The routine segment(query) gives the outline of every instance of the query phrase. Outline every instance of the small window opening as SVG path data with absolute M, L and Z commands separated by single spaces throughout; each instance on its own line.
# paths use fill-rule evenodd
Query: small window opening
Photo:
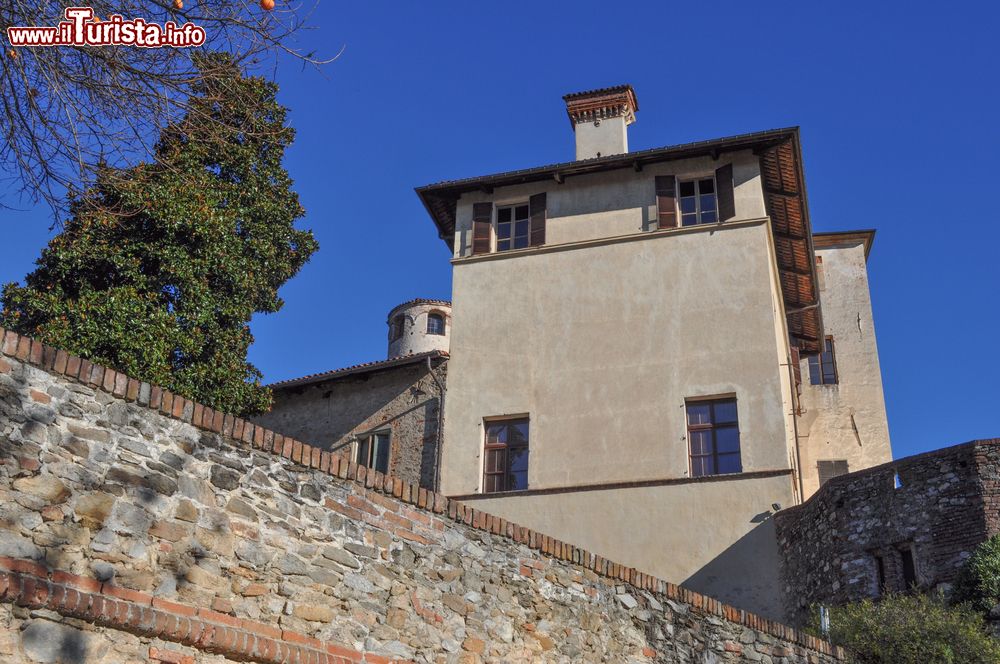
M 427 334 L 434 335 L 445 335 L 445 322 L 444 317 L 440 314 L 432 313 L 428 315 L 427 324 Z
M 880 597 L 885 594 L 887 588 L 885 562 L 883 557 L 879 555 L 874 556 L 876 571 L 877 592 Z
M 917 581 L 915 560 L 913 554 L 912 548 L 908 547 L 900 550 L 903 582 L 904 586 L 904 591 L 910 591 L 917 585 Z
M 404 316 L 400 314 L 392 318 L 390 324 L 390 333 L 389 340 L 394 341 L 402 337 L 404 329 Z
M 899 489 L 903 487 L 903 484 L 900 476 L 898 472 L 894 472 L 894 488 Z

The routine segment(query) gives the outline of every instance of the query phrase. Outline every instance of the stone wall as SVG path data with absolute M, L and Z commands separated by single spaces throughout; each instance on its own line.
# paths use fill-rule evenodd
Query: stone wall
M 342 462 L 336 456 L 21 337 L 0 331 L 0 615 L 0 657 L 9 662 L 384 662 L 406 660 L 421 662 L 769 662 L 831 664 L 844 656 L 824 642 L 453 501 L 405 481 Z
M 804 622 L 812 604 L 836 605 L 880 594 L 877 556 L 882 562 L 885 591 L 905 591 L 902 559 L 905 552 L 914 557 L 917 585 L 924 589 L 946 587 L 977 545 L 1000 530 L 1000 439 L 976 441 L 915 456 L 829 480 L 804 504 L 778 512 L 774 518 L 782 564 L 782 578 L 789 616 Z
M 429 489 L 433 488 L 436 474 L 440 393 L 438 382 L 444 385 L 447 378 L 447 358 L 433 357 L 431 370 L 424 361 L 379 370 L 365 371 L 289 387 L 275 386 L 271 411 L 254 418 L 255 423 L 326 450 L 337 449 L 344 460 L 353 460 L 354 449 L 351 443 L 354 437 L 379 432 L 389 432 L 390 448 L 389 473 Z

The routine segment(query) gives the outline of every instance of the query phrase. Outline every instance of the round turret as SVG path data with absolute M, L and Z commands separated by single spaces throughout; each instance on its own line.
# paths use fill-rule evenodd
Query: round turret
M 396 306 L 389 313 L 387 324 L 389 328 L 388 358 L 391 359 L 407 355 L 437 350 L 448 352 L 451 327 L 451 303 L 447 301 L 424 299 L 415 299 Z

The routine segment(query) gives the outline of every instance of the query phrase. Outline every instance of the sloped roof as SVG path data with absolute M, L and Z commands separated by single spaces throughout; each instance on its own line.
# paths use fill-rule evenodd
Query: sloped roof
M 279 390 L 302 386 L 339 379 L 349 376 L 396 368 L 422 362 L 429 358 L 433 360 L 438 358 L 446 359 L 450 356 L 446 351 L 435 350 L 378 361 L 363 363 L 351 366 L 273 383 L 267 386 L 273 389 Z

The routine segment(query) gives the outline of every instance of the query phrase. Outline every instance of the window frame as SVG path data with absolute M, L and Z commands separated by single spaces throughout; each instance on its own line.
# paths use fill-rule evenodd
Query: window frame
M 446 336 L 446 328 L 447 322 L 445 314 L 439 311 L 430 311 L 427 315 L 426 334 L 436 336 Z M 439 332 L 431 332 L 431 319 L 436 318 L 440 320 L 441 327 Z
M 732 475 L 744 473 L 742 462 L 742 441 L 739 425 L 739 415 L 738 400 L 735 395 L 719 395 L 721 396 L 687 398 L 684 403 L 689 477 L 705 477 L 719 475 Z M 717 430 L 727 428 L 736 428 L 737 442 L 737 452 L 723 452 L 720 456 L 736 456 L 739 470 L 726 472 L 719 472 L 719 452 L 717 438 Z M 693 432 L 711 431 L 711 454 L 694 454 L 692 446 Z M 692 425 L 688 408 L 692 406 L 708 404 L 710 408 L 710 420 L 708 424 L 701 423 Z M 716 406 L 723 403 L 732 403 L 735 413 L 735 419 L 721 422 L 716 422 L 715 411 Z M 714 472 L 695 474 L 695 457 L 700 458 L 711 457 Z
M 529 489 L 527 474 L 527 468 L 525 472 L 525 486 L 521 488 L 509 488 L 509 481 L 512 474 L 510 467 L 511 460 L 510 449 L 524 450 L 530 460 L 530 417 L 526 414 L 511 416 L 483 418 L 483 448 L 481 484 L 481 494 L 498 494 Z M 500 443 L 490 443 L 489 426 L 501 424 L 507 427 L 522 423 L 526 426 L 527 435 L 524 444 L 510 445 L 508 436 L 508 442 Z M 497 452 L 502 451 L 504 457 L 502 470 L 498 471 L 489 470 L 490 452 Z M 499 477 L 502 481 L 502 488 L 490 489 L 489 477 Z
M 702 174 L 686 174 L 682 176 L 675 176 L 677 228 L 689 227 L 721 223 L 719 216 L 718 183 L 714 172 Z M 712 194 L 715 199 L 715 213 L 716 217 L 714 221 L 702 221 L 700 182 L 704 180 L 712 180 L 713 186 Z M 684 225 L 685 214 L 682 207 L 682 199 L 687 197 L 682 196 L 681 190 L 682 184 L 693 183 L 695 187 L 695 224 Z
M 824 349 L 821 353 L 813 355 L 808 358 L 808 366 L 810 381 L 810 385 L 817 386 L 839 385 L 839 372 L 837 366 L 835 341 L 833 335 L 827 335 L 824 339 Z M 827 380 L 827 375 L 826 368 L 828 364 L 832 374 L 832 379 Z M 829 355 L 829 362 L 822 357 L 827 354 Z
M 491 226 L 492 236 L 491 253 L 499 253 L 526 249 L 531 247 L 531 212 L 529 200 L 518 200 L 511 202 L 495 203 L 493 207 L 493 217 Z M 519 206 L 527 208 L 527 216 L 525 220 L 528 224 L 526 236 L 527 244 L 523 247 L 514 247 L 514 241 L 516 234 L 516 210 Z M 511 235 L 506 239 L 511 245 L 505 249 L 500 248 L 501 239 L 499 235 L 499 222 L 500 210 L 511 209 Z
M 391 430 L 380 430 L 378 431 L 368 432 L 361 436 L 358 436 L 354 446 L 354 463 L 376 471 L 388 474 L 391 467 L 392 447 L 391 443 L 392 439 L 391 434 Z M 372 445 L 372 441 L 377 441 L 380 437 L 384 437 L 385 445 L 385 470 L 379 470 L 375 456 L 376 445 Z M 363 461 L 361 457 L 363 444 L 367 444 L 367 459 Z

